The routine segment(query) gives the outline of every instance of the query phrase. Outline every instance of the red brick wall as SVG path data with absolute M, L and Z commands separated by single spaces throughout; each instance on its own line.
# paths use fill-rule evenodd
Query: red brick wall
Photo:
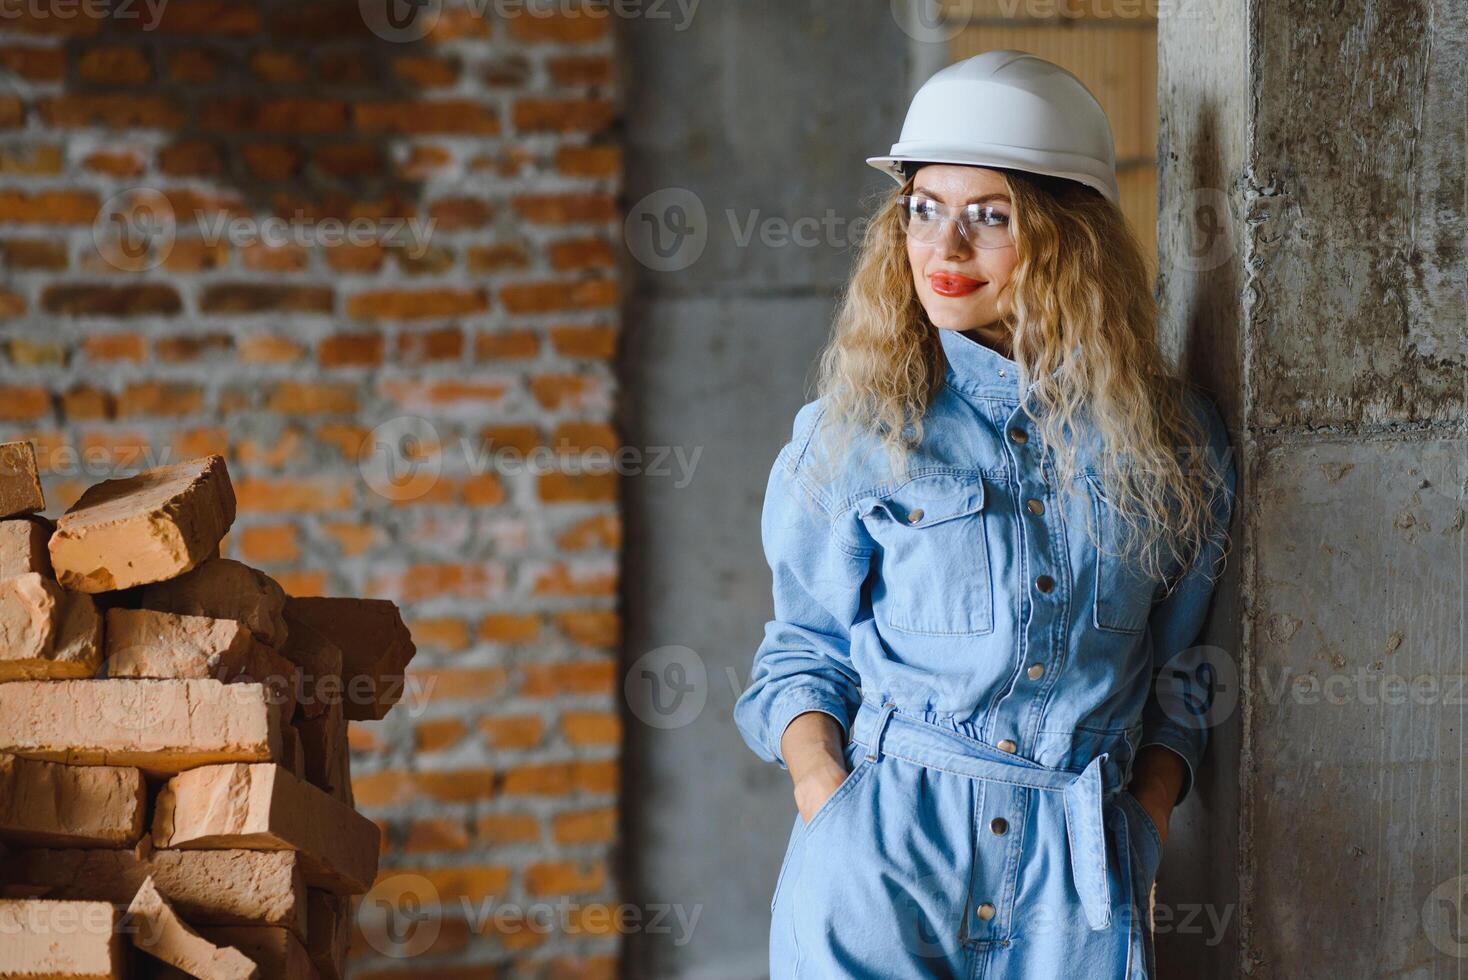
M 168 0 L 156 24 L 143 0 L 99 18 L 100 0 L 17 0 L 0 10 L 0 305 L 4 360 L 0 421 L 5 437 L 36 440 L 54 517 L 89 483 L 150 464 L 217 451 L 227 456 L 242 510 L 224 551 L 270 572 L 292 593 L 380 596 L 403 602 L 421 652 L 411 675 L 419 691 L 380 724 L 353 726 L 356 799 L 386 829 L 385 879 L 374 900 L 432 886 L 445 910 L 430 949 L 409 959 L 381 955 L 359 936 L 355 976 L 490 976 L 506 962 L 525 976 L 604 976 L 620 944 L 603 910 L 617 895 L 612 869 L 620 731 L 615 702 L 619 523 L 614 473 L 577 471 L 565 459 L 613 447 L 611 357 L 617 333 L 620 157 L 607 132 L 616 115 L 611 23 L 602 16 L 482 16 L 448 9 L 425 38 L 387 41 L 366 28 L 357 3 Z M 332 223 L 382 233 L 408 218 L 435 222 L 424 241 L 328 241 Z M 417 476 L 385 483 L 372 461 L 391 449 L 419 460 Z M 270 214 L 303 223 L 279 248 L 249 239 Z M 543 471 L 488 456 L 539 448 L 565 454 Z

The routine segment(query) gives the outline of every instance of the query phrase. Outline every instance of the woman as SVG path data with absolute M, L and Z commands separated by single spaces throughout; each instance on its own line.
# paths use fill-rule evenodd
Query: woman
M 1236 479 L 1226 432 L 1214 405 L 1170 373 L 1156 344 L 1156 310 L 1143 257 L 1118 208 L 1112 137 L 1102 109 L 1073 75 L 1022 51 L 992 51 L 942 70 L 919 91 L 893 154 L 871 160 L 901 183 L 869 225 L 822 369 L 820 397 L 803 407 L 769 477 L 762 526 L 776 606 L 734 718 L 752 750 L 790 771 L 798 810 L 772 901 L 771 972 L 774 977 L 1152 977 L 1149 897 L 1173 806 L 1189 794 L 1207 735 L 1196 706 L 1208 704 L 1208 667 L 1189 664 L 1224 553 Z

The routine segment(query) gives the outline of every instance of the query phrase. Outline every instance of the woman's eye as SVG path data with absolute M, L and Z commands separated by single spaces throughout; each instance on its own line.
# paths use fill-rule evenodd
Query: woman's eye
M 983 207 L 975 206 L 969 209 L 968 221 L 973 225 L 994 227 L 1007 225 L 1008 216 L 1002 212 L 998 211 L 991 207 Z
M 912 202 L 911 209 L 911 216 L 921 221 L 932 221 L 938 217 L 938 208 L 935 202 L 922 199 L 917 199 Z

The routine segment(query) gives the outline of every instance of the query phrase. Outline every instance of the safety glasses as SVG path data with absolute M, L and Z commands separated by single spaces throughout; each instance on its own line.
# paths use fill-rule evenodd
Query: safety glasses
M 1009 215 L 990 205 L 975 203 L 952 207 L 920 195 L 899 195 L 896 199 L 902 226 L 910 238 L 923 243 L 932 243 L 944 238 L 948 221 L 956 221 L 961 236 L 975 248 L 984 249 L 1002 248 L 1014 244 L 1009 228 Z

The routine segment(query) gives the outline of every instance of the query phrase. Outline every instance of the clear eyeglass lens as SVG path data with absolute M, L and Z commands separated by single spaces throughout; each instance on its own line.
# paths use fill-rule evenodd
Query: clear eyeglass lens
M 957 221 L 961 235 L 977 248 L 998 248 L 1012 244 L 1008 215 L 990 205 L 970 204 L 954 209 L 927 198 L 906 195 L 898 197 L 898 206 L 904 228 L 910 237 L 923 242 L 936 242 L 944 236 L 948 221 Z

